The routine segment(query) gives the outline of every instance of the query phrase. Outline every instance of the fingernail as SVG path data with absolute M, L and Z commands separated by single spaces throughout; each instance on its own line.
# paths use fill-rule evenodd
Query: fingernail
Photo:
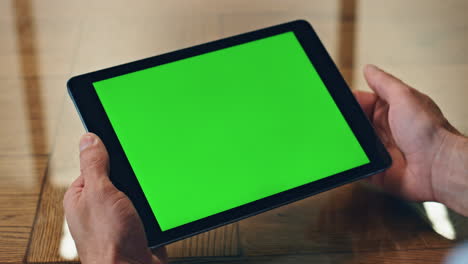
M 80 142 L 79 149 L 80 147 L 80 152 L 84 150 L 96 142 L 96 139 L 91 135 L 87 134 L 83 136 Z

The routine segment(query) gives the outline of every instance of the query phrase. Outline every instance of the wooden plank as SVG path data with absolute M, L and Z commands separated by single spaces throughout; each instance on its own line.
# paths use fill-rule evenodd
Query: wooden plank
M 15 156 L 31 156 L 35 157 L 49 155 L 56 131 L 57 122 L 66 91 L 64 86 L 66 82 L 67 77 L 61 76 L 52 78 L 39 78 L 24 79 L 20 78 L 0 79 L 0 110 L 0 121 L 2 125 L 2 129 L 0 129 L 0 155 L 4 156 L 8 155 Z M 25 98 L 25 94 L 28 94 L 28 99 Z M 35 164 L 35 166 L 40 166 L 40 164 Z M 39 101 L 43 101 L 40 105 Z
M 23 263 L 23 261 L 29 239 L 31 230 L 31 226 L 0 226 L 0 263 Z
M 104 17 L 92 17 L 83 21 L 82 40 L 77 52 L 77 59 L 73 70 L 73 74 L 83 73 L 100 69 L 167 52 L 213 40 L 219 38 L 217 23 L 217 17 L 212 15 L 202 16 L 196 12 L 188 16 L 181 16 L 177 13 L 173 14 L 164 14 L 160 16 L 142 17 L 116 17 L 112 18 Z M 115 39 L 119 39 L 119 43 L 116 45 Z M 101 33 L 106 31 L 106 35 Z
M 73 64 L 75 72 L 82 72 L 131 60 L 272 24 L 298 18 L 307 18 L 313 23 L 333 58 L 339 60 L 341 66 L 356 65 L 343 74 L 352 78 L 356 87 L 367 87 L 359 71 L 366 62 L 378 63 L 424 91 L 433 95 L 449 118 L 467 134 L 468 130 L 465 104 L 467 76 L 467 53 L 463 53 L 467 40 L 465 11 L 468 4 L 462 1 L 436 2 L 417 1 L 411 2 L 399 0 L 386 3 L 385 9 L 373 1 L 359 1 L 355 41 L 354 47 L 343 47 L 349 38 L 350 25 L 340 25 L 339 19 L 348 16 L 345 9 L 338 13 L 339 1 L 215 0 L 194 0 L 183 4 L 179 1 L 142 1 L 129 9 L 124 1 L 114 1 L 111 6 L 105 1 L 89 1 L 84 5 L 76 6 L 51 0 L 38 1 L 33 3 L 32 17 L 37 18 L 32 24 L 29 18 L 18 18 L 19 24 L 27 28 L 16 30 L 25 38 L 18 46 L 9 8 L 0 8 L 0 15 L 7 18 L 0 21 L 3 40 L 0 44 L 0 76 L 4 79 L 13 76 L 38 77 L 38 81 L 29 81 L 3 89 L 0 99 L 2 126 L 0 130 L 0 155 L 48 154 L 55 134 L 50 131 L 55 125 L 38 121 L 48 115 L 47 107 L 57 105 L 47 101 L 51 96 L 45 95 L 49 85 L 42 83 L 45 76 L 68 75 Z M 168 248 L 170 255 L 183 257 L 179 261 L 205 262 L 237 259 L 254 263 L 272 262 L 291 263 L 315 262 L 320 263 L 439 263 L 447 249 L 452 243 L 439 237 L 400 201 L 354 186 L 341 188 L 247 220 L 240 222 L 241 246 L 213 247 L 202 247 L 237 228 L 217 230 L 173 244 Z M 38 223 L 41 227 L 36 230 L 28 260 L 37 261 L 63 261 L 52 252 L 38 251 L 41 244 L 54 243 L 49 251 L 60 249 L 63 227 L 63 217 L 60 213 L 61 196 L 67 185 L 76 175 L 76 142 L 82 131 L 80 126 L 72 126 L 65 132 L 59 132 L 56 142 L 57 151 L 45 189 L 45 204 L 40 207 Z M 8 166 L 7 174 L 0 173 L 0 193 L 14 194 L 15 190 L 22 190 L 26 193 L 36 193 L 39 180 L 19 176 L 30 170 L 35 176 L 43 167 L 32 168 L 25 162 L 19 161 Z M 1 236 L 9 226 L 0 226 L 0 255 L 19 256 L 24 250 L 22 242 L 28 227 L 13 229 L 14 235 Z M 5 215 L 17 215 L 12 218 L 5 218 L 9 223 L 29 220 L 28 216 L 8 208 Z M 29 101 L 30 112 L 13 112 L 14 105 L 21 100 Z M 186 259 L 191 256 L 229 254 L 240 257 Z M 82 39 L 78 37 L 81 33 L 80 21 L 86 15 Z M 20 91 L 12 97 L 5 96 L 4 91 Z M 16 196 L 14 206 L 21 207 L 21 197 Z M 73 59 L 75 51 L 74 45 L 79 45 L 77 60 Z M 357 56 L 350 64 L 353 48 Z M 35 48 L 31 49 L 28 42 L 34 42 Z M 21 97 L 23 92 L 28 92 L 28 98 Z M 34 103 L 40 96 L 42 103 Z M 50 113 L 60 111 L 52 107 Z M 35 33 L 29 34 L 34 25 Z M 21 52 L 21 61 L 16 57 Z M 416 16 L 414 10 L 421 10 Z M 25 206 L 31 208 L 29 201 Z M 31 137 L 39 129 L 38 134 Z
M 41 156 L 37 157 L 27 156 L 0 156 L 0 263 L 11 262 L 15 262 L 19 263 L 23 261 L 30 236 L 30 232 L 32 227 L 39 197 L 40 186 L 41 186 L 47 160 L 47 157 Z
M 48 156 L 25 156 L 22 155 L 18 156 L 0 156 L 0 196 L 24 194 L 35 194 L 38 196 L 40 190 L 48 159 Z
M 45 4 L 34 1 L 26 0 L 28 1 L 20 0 L 18 1 L 1 1 L 12 3 L 7 8 L 11 16 L 5 17 L 0 17 L 0 32 L 2 39 L 0 46 L 0 79 L 21 78 L 35 78 L 39 81 L 45 77 L 52 77 L 69 75 L 74 61 L 73 59 L 74 53 L 79 42 L 81 19 L 77 17 L 70 17 L 59 15 L 59 17 L 45 16 L 41 13 L 37 12 L 37 7 L 47 6 L 50 11 L 54 5 L 58 5 L 58 2 Z
M 338 44 L 337 65 L 340 69 L 348 68 L 349 69 L 353 69 L 355 56 L 354 57 L 355 39 L 355 32 L 357 1 L 355 0 L 341 0 L 339 10 L 340 14 L 339 21 L 338 39 L 339 38 Z M 342 74 L 348 85 L 353 86 L 353 74 L 346 72 L 341 71 Z
M 0 194 L 0 263 L 12 262 L 15 263 L 21 263 L 23 260 L 25 252 L 26 252 L 37 204 L 38 198 L 38 194 L 23 194 L 19 193 L 15 194 Z
M 66 189 L 64 188 L 55 188 L 46 180 L 36 218 L 34 225 L 30 244 L 26 258 L 27 262 L 41 262 L 56 261 L 59 253 L 59 249 L 64 221 L 63 209 L 61 201 Z M 64 259 L 58 258 L 59 261 Z
M 0 226 L 12 226 L 31 227 L 32 225 L 38 200 L 38 194 L 26 194 L 18 193 L 14 194 L 0 195 Z

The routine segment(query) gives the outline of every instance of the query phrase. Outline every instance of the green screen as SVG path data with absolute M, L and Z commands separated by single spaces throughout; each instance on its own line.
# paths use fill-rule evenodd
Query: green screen
M 315 181 L 369 162 L 368 158 L 337 107 L 293 32 L 277 35 L 93 83 L 95 89 L 154 214 L 163 231 L 296 187 Z

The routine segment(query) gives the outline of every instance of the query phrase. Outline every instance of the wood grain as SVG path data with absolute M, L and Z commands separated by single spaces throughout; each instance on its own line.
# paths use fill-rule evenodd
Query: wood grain
M 61 240 L 64 221 L 64 215 L 61 201 L 66 190 L 65 188 L 54 188 L 47 179 L 46 179 L 41 200 L 36 217 L 26 260 L 28 263 L 61 261 L 65 260 L 59 257 L 59 249 Z
M 0 263 L 22 263 L 24 258 L 31 231 L 31 226 L 0 226 Z
M 12 194 L 4 195 L 0 195 L 0 226 L 26 226 L 31 227 L 33 222 L 36 207 L 38 200 L 38 194 L 23 194 L 19 193 L 14 195 Z
M 435 99 L 449 120 L 464 133 L 468 133 L 468 114 L 466 106 L 468 78 L 468 56 L 465 50 L 468 43 L 468 20 L 466 16 L 468 2 L 453 0 L 442 1 L 430 0 L 376 2 L 371 0 L 309 1 L 255 0 L 133 1 L 130 6 L 128 1 L 94 1 L 66 2 L 58 0 L 0 1 L 0 262 L 21 263 L 25 261 L 40 263 L 77 261 L 73 259 L 66 260 L 60 253 L 65 233 L 61 200 L 66 188 L 77 175 L 77 141 L 84 131 L 72 105 L 66 96 L 65 81 L 72 75 L 98 69 L 286 21 L 302 18 L 311 22 L 351 87 L 359 89 L 368 89 L 360 71 L 366 63 L 376 63 Z M 313 197 L 171 245 L 167 248 L 175 263 L 204 263 L 209 262 L 240 263 L 439 263 L 454 244 L 433 232 L 429 224 L 402 201 L 375 191 L 359 184 L 352 184 Z M 449 211 L 450 218 L 460 239 L 468 237 L 468 220 Z M 43 178 L 48 163 L 48 175 Z
M 24 194 L 20 193 L 12 194 L 11 193 L 5 194 L 0 194 L 0 263 L 15 262 L 20 263 L 23 259 L 26 252 L 34 217 L 36 207 L 38 200 L 38 194 Z
M 12 156 L 14 155 L 4 156 L 0 156 L 0 196 L 12 195 L 13 196 L 20 194 L 39 194 L 46 168 L 48 160 L 48 156 Z
M 338 45 L 337 64 L 340 69 L 353 69 L 355 56 L 354 55 L 356 28 L 356 16 L 357 4 L 358 4 L 356 0 L 341 0 L 339 10 L 339 18 L 338 41 Z M 345 80 L 350 87 L 353 87 L 353 75 L 351 71 L 341 71 L 342 74 Z

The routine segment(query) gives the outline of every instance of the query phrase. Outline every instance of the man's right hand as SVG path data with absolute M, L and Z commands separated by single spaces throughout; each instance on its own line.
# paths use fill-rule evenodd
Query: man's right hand
M 370 87 L 375 93 L 359 91 L 354 92 L 357 99 L 373 124 L 377 132 L 393 159 L 393 165 L 385 172 L 371 177 L 370 181 L 388 191 L 414 201 L 436 201 L 444 203 L 461 214 L 468 216 L 468 139 L 460 134 L 446 119 L 436 104 L 426 95 L 407 85 L 398 79 L 372 65 L 367 65 L 364 70 L 364 75 Z

